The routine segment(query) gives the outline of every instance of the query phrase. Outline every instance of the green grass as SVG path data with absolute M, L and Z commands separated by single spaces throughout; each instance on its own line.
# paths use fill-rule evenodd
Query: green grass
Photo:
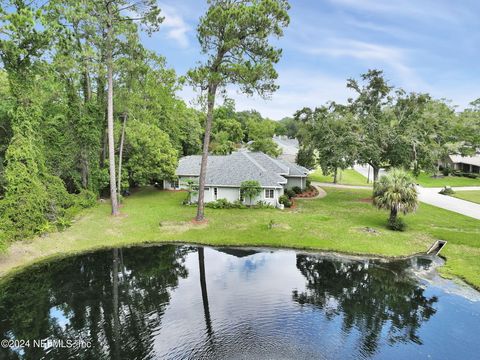
M 326 188 L 327 196 L 322 199 L 297 201 L 297 208 L 283 211 L 275 209 L 207 209 L 208 224 L 194 225 L 191 221 L 195 214 L 196 208 L 179 205 L 186 193 L 162 191 L 146 188 L 134 194 L 125 200 L 121 216 L 114 218 L 109 215 L 109 205 L 105 203 L 87 211 L 66 231 L 34 239 L 27 243 L 16 243 L 12 245 L 7 260 L 0 262 L 0 273 L 5 273 L 15 267 L 20 267 L 48 257 L 60 256 L 98 248 L 153 242 L 170 242 L 174 241 L 215 245 L 239 245 L 328 250 L 350 253 L 389 256 L 404 256 L 426 251 L 436 238 L 450 241 L 441 253 L 449 260 L 440 270 L 444 275 L 461 277 L 480 289 L 480 221 L 421 203 L 418 213 L 406 216 L 408 231 L 401 233 L 393 232 L 385 228 L 387 212 L 375 210 L 367 200 L 372 191 Z M 374 228 L 377 234 L 364 232 L 365 227 Z M 278 225 L 270 230 L 268 224 L 272 221 Z
M 367 178 L 360 174 L 356 171 L 352 169 L 348 169 L 344 170 L 339 170 L 337 182 L 344 185 L 361 185 L 365 186 L 372 185 L 367 183 Z M 322 171 L 319 167 L 316 171 L 309 175 L 309 180 L 314 181 L 328 183 L 333 183 L 333 176 L 323 175 Z
M 422 172 L 416 180 L 417 183 L 424 187 L 441 187 L 448 186 L 452 187 L 467 186 L 480 186 L 480 178 L 474 179 L 468 178 L 466 177 L 450 176 L 435 178 L 430 174 Z
M 461 199 L 480 204 L 480 190 L 473 190 L 469 191 L 457 191 L 451 196 Z

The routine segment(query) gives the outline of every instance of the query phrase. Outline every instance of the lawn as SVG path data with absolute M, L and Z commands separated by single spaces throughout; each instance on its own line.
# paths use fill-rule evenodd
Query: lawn
M 353 169 L 347 169 L 345 170 L 339 170 L 337 182 L 344 185 L 361 185 L 365 186 L 372 185 L 367 183 L 367 178 L 366 178 Z M 333 183 L 333 176 L 323 175 L 322 170 L 319 168 L 309 175 L 309 180 L 314 181 L 328 183 Z
M 426 251 L 436 238 L 450 241 L 441 253 L 448 258 L 446 265 L 439 270 L 447 276 L 457 276 L 480 288 L 480 221 L 421 203 L 418 213 L 406 217 L 409 228 L 402 234 L 385 229 L 387 214 L 372 207 L 368 200 L 371 190 L 328 189 L 326 198 L 314 200 L 298 200 L 296 208 L 283 211 L 275 209 L 207 209 L 208 224 L 196 225 L 191 222 L 197 209 L 180 205 L 186 194 L 182 192 L 159 191 L 152 188 L 146 188 L 127 198 L 121 211 L 122 215 L 113 219 L 109 214 L 109 206 L 106 202 L 88 210 L 66 231 L 36 238 L 30 241 L 13 244 L 0 261 L 0 275 L 15 267 L 24 266 L 41 259 L 104 247 L 128 245 L 139 243 L 176 241 L 214 245 L 239 245 L 328 250 L 358 254 L 369 254 L 387 256 L 403 256 Z M 365 227 L 375 229 L 376 233 L 366 232 Z M 276 225 L 269 228 L 271 222 Z
M 477 190 L 474 190 L 470 191 L 457 191 L 451 196 L 465 200 L 480 204 L 480 190 L 476 191 Z
M 467 186 L 480 186 L 480 178 L 475 179 L 467 178 L 468 177 L 448 176 L 435 178 L 430 174 L 422 172 L 416 180 L 417 183 L 424 187 L 441 187 L 448 186 L 452 187 Z

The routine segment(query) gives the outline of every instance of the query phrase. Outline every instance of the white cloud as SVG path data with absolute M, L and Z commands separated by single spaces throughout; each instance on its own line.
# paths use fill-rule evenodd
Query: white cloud
M 162 14 L 165 18 L 162 25 L 164 29 L 168 32 L 166 33 L 167 37 L 177 42 L 181 47 L 185 48 L 189 46 L 189 40 L 187 34 L 191 29 L 176 9 L 170 6 L 166 5 L 162 5 Z
M 464 8 L 461 8 L 457 2 L 433 0 L 425 0 L 421 1 L 415 0 L 401 0 L 397 1 L 387 0 L 329 0 L 335 5 L 356 9 L 364 11 L 387 14 L 395 16 L 400 15 L 414 17 L 422 17 L 424 21 L 437 21 L 439 20 L 451 22 L 460 22 L 463 15 L 467 15 Z
M 408 65 L 408 51 L 402 48 L 391 46 L 387 46 L 348 39 L 330 39 L 327 45 L 314 47 L 305 47 L 301 49 L 303 52 L 314 55 L 324 55 L 332 57 L 348 57 L 363 61 L 367 67 L 371 68 L 385 65 L 393 72 L 400 81 L 402 86 L 406 86 L 414 88 L 424 88 L 428 86 L 419 78 L 414 69 Z
M 234 88 L 229 88 L 227 92 L 229 98 L 235 99 L 237 111 L 256 109 L 264 116 L 275 120 L 279 120 L 284 117 L 291 116 L 298 110 L 304 107 L 313 107 L 320 106 L 329 101 L 345 102 L 353 94 L 346 87 L 346 82 L 345 78 L 337 78 L 312 70 L 296 69 L 290 70 L 280 71 L 278 82 L 280 89 L 272 95 L 271 99 L 265 100 L 256 95 L 250 97 L 240 93 Z M 186 87 L 179 95 L 186 101 L 190 101 L 195 98 L 196 94 L 191 88 Z M 218 103 L 223 102 L 219 98 Z

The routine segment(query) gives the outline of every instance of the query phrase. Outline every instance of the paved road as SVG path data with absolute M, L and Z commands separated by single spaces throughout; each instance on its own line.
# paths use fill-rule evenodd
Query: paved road
M 440 188 L 425 188 L 418 185 L 419 199 L 422 202 L 465 215 L 480 220 L 480 204 L 478 204 L 449 196 L 439 194 Z M 368 166 L 355 165 L 354 169 L 365 177 L 368 177 Z M 474 186 L 470 187 L 454 187 L 454 191 L 463 191 L 480 190 L 480 186 Z M 380 169 L 380 176 L 384 175 L 386 170 Z M 370 178 L 372 178 L 372 171 L 370 168 Z
M 359 173 L 365 177 L 371 181 L 369 182 L 373 182 L 373 168 L 369 165 L 354 165 L 354 169 Z M 385 174 L 387 172 L 383 169 L 380 169 L 379 174 L 379 176 L 381 176 Z

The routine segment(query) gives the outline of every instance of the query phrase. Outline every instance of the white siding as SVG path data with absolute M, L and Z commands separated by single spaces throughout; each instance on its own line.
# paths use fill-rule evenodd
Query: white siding
M 240 190 L 239 188 L 221 187 L 217 187 L 217 199 L 225 199 L 229 201 L 229 202 L 233 202 L 239 200 L 240 196 Z M 214 193 L 213 192 L 213 187 L 212 190 L 212 198 Z
M 306 178 L 304 177 L 286 177 L 287 180 L 286 189 L 291 189 L 296 186 L 301 187 L 299 188 L 304 189 L 306 186 Z
M 230 202 L 234 202 L 240 200 L 240 188 L 230 187 L 217 187 L 217 199 L 225 199 Z M 261 192 L 256 198 L 252 199 L 251 204 L 253 205 L 260 201 L 265 202 L 275 207 L 279 205 L 278 200 L 280 196 L 284 194 L 284 188 L 278 188 L 274 189 L 274 198 L 266 198 L 265 188 L 262 188 Z M 210 202 L 215 201 L 214 190 L 215 187 L 207 186 L 209 187 L 205 187 L 205 202 Z M 169 181 L 164 180 L 164 189 L 169 190 L 174 189 Z M 175 189 L 186 189 L 187 187 L 184 182 L 182 184 L 182 177 L 179 180 L 179 187 Z M 198 194 L 192 195 L 192 201 L 194 202 L 198 201 Z M 250 205 L 250 201 L 247 197 L 243 200 L 245 204 Z
M 260 201 L 266 202 L 267 203 L 275 207 L 278 206 L 278 200 L 279 196 L 283 194 L 283 189 L 274 189 L 274 197 L 272 198 L 266 198 L 265 194 L 266 196 L 265 188 L 262 188 L 262 190 L 260 194 L 255 198 L 254 197 L 251 201 L 251 205 L 253 205 Z M 245 204 L 250 205 L 250 199 L 246 198 L 245 197 L 244 202 Z
M 239 200 L 239 188 L 223 187 L 217 187 L 217 199 L 226 199 L 230 202 L 233 202 Z M 214 187 L 207 186 L 206 188 L 205 186 L 204 202 L 211 202 L 216 200 L 214 194 Z M 192 201 L 198 201 L 198 194 L 192 196 Z

